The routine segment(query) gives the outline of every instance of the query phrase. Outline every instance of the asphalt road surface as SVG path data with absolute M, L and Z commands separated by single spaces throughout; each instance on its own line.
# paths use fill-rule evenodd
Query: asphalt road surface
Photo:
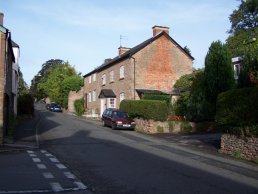
M 199 152 L 162 139 L 137 133 L 133 131 L 129 131 L 113 130 L 106 127 L 102 127 L 100 123 L 84 119 L 65 113 L 55 113 L 47 111 L 42 104 L 36 106 L 40 114 L 40 120 L 37 126 L 37 132 L 40 148 L 46 150 L 53 155 L 60 161 L 93 192 L 97 194 L 189 194 L 199 193 L 210 194 L 219 194 L 258 193 L 258 170 L 257 166 L 248 164 L 244 162 L 206 153 Z

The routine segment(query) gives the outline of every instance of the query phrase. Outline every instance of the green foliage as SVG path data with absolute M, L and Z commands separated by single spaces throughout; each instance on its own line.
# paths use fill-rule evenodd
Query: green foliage
M 185 117 L 188 120 L 197 122 L 207 120 L 212 120 L 214 113 L 215 115 L 215 110 L 214 105 L 213 105 L 207 101 L 205 92 L 204 77 L 204 71 L 200 70 L 186 77 L 191 78 L 189 83 L 188 81 L 187 83 L 187 87 L 190 87 L 190 91 L 183 92 L 180 97 L 177 101 L 173 106 L 176 115 Z
M 216 119 L 220 128 L 227 132 L 235 134 L 244 135 L 258 135 L 258 102 L 257 104 L 258 98 L 258 87 L 251 87 L 253 88 L 248 88 L 236 89 L 232 90 L 222 93 L 218 96 L 217 104 L 217 108 Z
M 187 74 L 180 77 L 176 82 L 174 86 L 174 88 L 179 89 L 181 91 L 186 91 L 191 89 L 192 83 L 194 79 L 195 75 L 195 73 L 191 73 L 193 74 Z
M 19 84 L 18 88 L 19 86 L 18 90 L 18 94 L 21 95 L 29 93 L 28 86 L 26 82 L 24 81 L 22 71 L 21 73 L 20 69 L 18 69 L 19 77 Z
M 204 75 L 205 89 L 207 98 L 210 103 L 215 104 L 216 102 L 217 95 L 222 92 L 226 91 L 233 88 L 234 86 L 234 78 L 233 69 L 231 61 L 231 56 L 228 50 L 225 45 L 224 45 L 219 41 L 217 41 L 212 43 L 207 54 L 205 58 L 205 68 Z
M 184 121 L 180 122 L 180 128 L 183 132 L 188 133 L 192 131 L 192 127 L 188 121 Z
M 233 34 L 243 30 L 251 30 L 257 27 L 258 23 L 258 1 L 256 0 L 248 0 L 244 1 L 242 0 L 240 5 L 237 10 L 234 10 L 232 14 L 231 14 L 229 18 L 231 23 L 231 28 L 229 32 Z
M 24 115 L 28 115 L 33 116 L 34 112 L 34 99 L 32 95 L 30 94 L 23 94 L 18 97 L 17 108 L 18 114 L 19 116 Z
M 74 105 L 75 110 L 77 115 L 80 116 L 84 113 L 85 109 L 84 108 L 84 98 L 79 99 L 75 100 Z
M 130 100 L 123 100 L 120 104 L 120 109 L 127 112 L 132 117 L 139 117 L 145 119 L 152 119 L 158 121 L 163 121 L 167 120 L 168 114 L 168 107 L 166 103 L 162 101 L 152 100 L 136 100 L 138 101 Z
M 189 54 L 190 55 L 191 55 L 191 51 L 186 45 L 184 48 L 185 52 Z
M 241 2 L 240 6 L 235 10 L 233 12 L 230 16 L 231 27 L 230 32 L 229 30 L 230 35 L 227 40 L 227 46 L 230 50 L 233 56 L 236 57 L 238 56 L 243 57 L 242 66 L 238 82 L 238 87 L 248 87 L 253 86 L 255 82 L 258 83 L 258 24 L 258 0 L 246 0 Z M 250 82 L 250 75 L 254 75 L 254 80 Z
M 69 63 L 64 63 L 62 64 L 57 64 L 53 67 L 47 68 L 49 69 L 45 71 L 45 77 L 41 79 L 37 86 L 37 90 L 42 91 L 46 96 L 50 97 L 51 101 L 52 101 L 56 102 L 62 106 L 62 107 L 67 108 L 69 91 L 74 90 L 79 90 L 80 88 L 83 84 L 83 78 L 79 75 L 78 75 L 73 67 L 71 67 Z
M 169 131 L 172 132 L 174 127 L 174 125 L 173 121 L 168 121 Z
M 241 158 L 241 152 L 238 150 L 234 151 L 232 151 L 234 152 L 230 155 L 236 158 Z
M 152 100 L 165 101 L 169 107 L 170 103 L 171 105 L 171 95 L 163 94 L 150 94 L 146 93 L 145 95 L 144 93 L 143 99 L 146 100 Z

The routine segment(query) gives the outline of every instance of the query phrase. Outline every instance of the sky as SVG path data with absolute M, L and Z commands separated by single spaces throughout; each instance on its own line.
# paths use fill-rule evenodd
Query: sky
M 84 75 L 103 63 L 104 59 L 109 58 L 115 58 L 118 54 L 118 48 L 120 45 L 120 36 L 122 36 L 121 45 L 127 47 L 131 48 L 139 44 L 148 39 L 152 36 L 152 27 L 156 25 L 165 26 L 169 27 L 169 33 L 172 38 L 179 43 L 182 47 L 187 46 L 190 50 L 194 60 L 193 67 L 198 68 L 204 67 L 204 59 L 212 42 L 219 40 L 224 43 L 229 34 L 227 32 L 230 28 L 229 16 L 240 4 L 240 0 L 185 0 L 181 1 L 175 0 L 132 0 L 128 1 L 114 0 L 0 0 L 0 12 L 4 13 L 4 26 L 11 31 L 12 40 L 18 44 L 20 48 L 20 60 L 19 65 L 26 83 L 30 85 L 33 78 L 40 70 L 42 64 L 51 59 L 60 59 L 64 61 L 68 61 L 77 71 Z

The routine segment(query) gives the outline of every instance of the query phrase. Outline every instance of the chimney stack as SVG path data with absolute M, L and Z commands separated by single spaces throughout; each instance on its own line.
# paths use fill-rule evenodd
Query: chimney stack
M 153 36 L 155 36 L 161 32 L 163 31 L 167 33 L 169 36 L 169 27 L 162 26 L 158 26 L 156 25 L 152 27 L 153 31 Z
M 119 56 L 123 54 L 127 51 L 131 49 L 129 48 L 120 46 L 118 49 L 118 54 Z
M 0 12 L 0 25 L 4 26 L 3 25 L 3 22 L 4 14 Z

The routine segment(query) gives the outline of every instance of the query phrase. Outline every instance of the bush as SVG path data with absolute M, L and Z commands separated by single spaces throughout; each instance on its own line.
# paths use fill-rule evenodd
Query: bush
M 235 89 L 219 94 L 217 101 L 217 106 L 216 119 L 220 127 L 225 130 L 226 128 L 229 133 L 245 134 L 244 135 L 250 134 L 258 135 L 258 102 L 257 104 L 258 98 L 258 87 L 251 88 Z
M 171 105 L 171 95 L 163 94 L 147 94 L 149 93 L 145 94 L 144 95 L 143 99 L 146 100 L 152 100 L 165 101 L 169 107 L 170 103 Z
M 168 108 L 167 104 L 163 101 L 151 100 L 136 100 L 138 101 L 132 100 L 123 100 L 120 104 L 120 109 L 127 112 L 131 117 L 139 117 L 145 119 L 152 119 L 158 121 L 163 121 L 167 120 L 168 114 Z
M 17 108 L 18 115 L 29 115 L 33 116 L 34 114 L 34 99 L 32 95 L 30 94 L 23 94 L 18 97 Z
M 74 105 L 75 110 L 77 115 L 80 116 L 84 113 L 84 98 L 79 99 L 75 100 Z

